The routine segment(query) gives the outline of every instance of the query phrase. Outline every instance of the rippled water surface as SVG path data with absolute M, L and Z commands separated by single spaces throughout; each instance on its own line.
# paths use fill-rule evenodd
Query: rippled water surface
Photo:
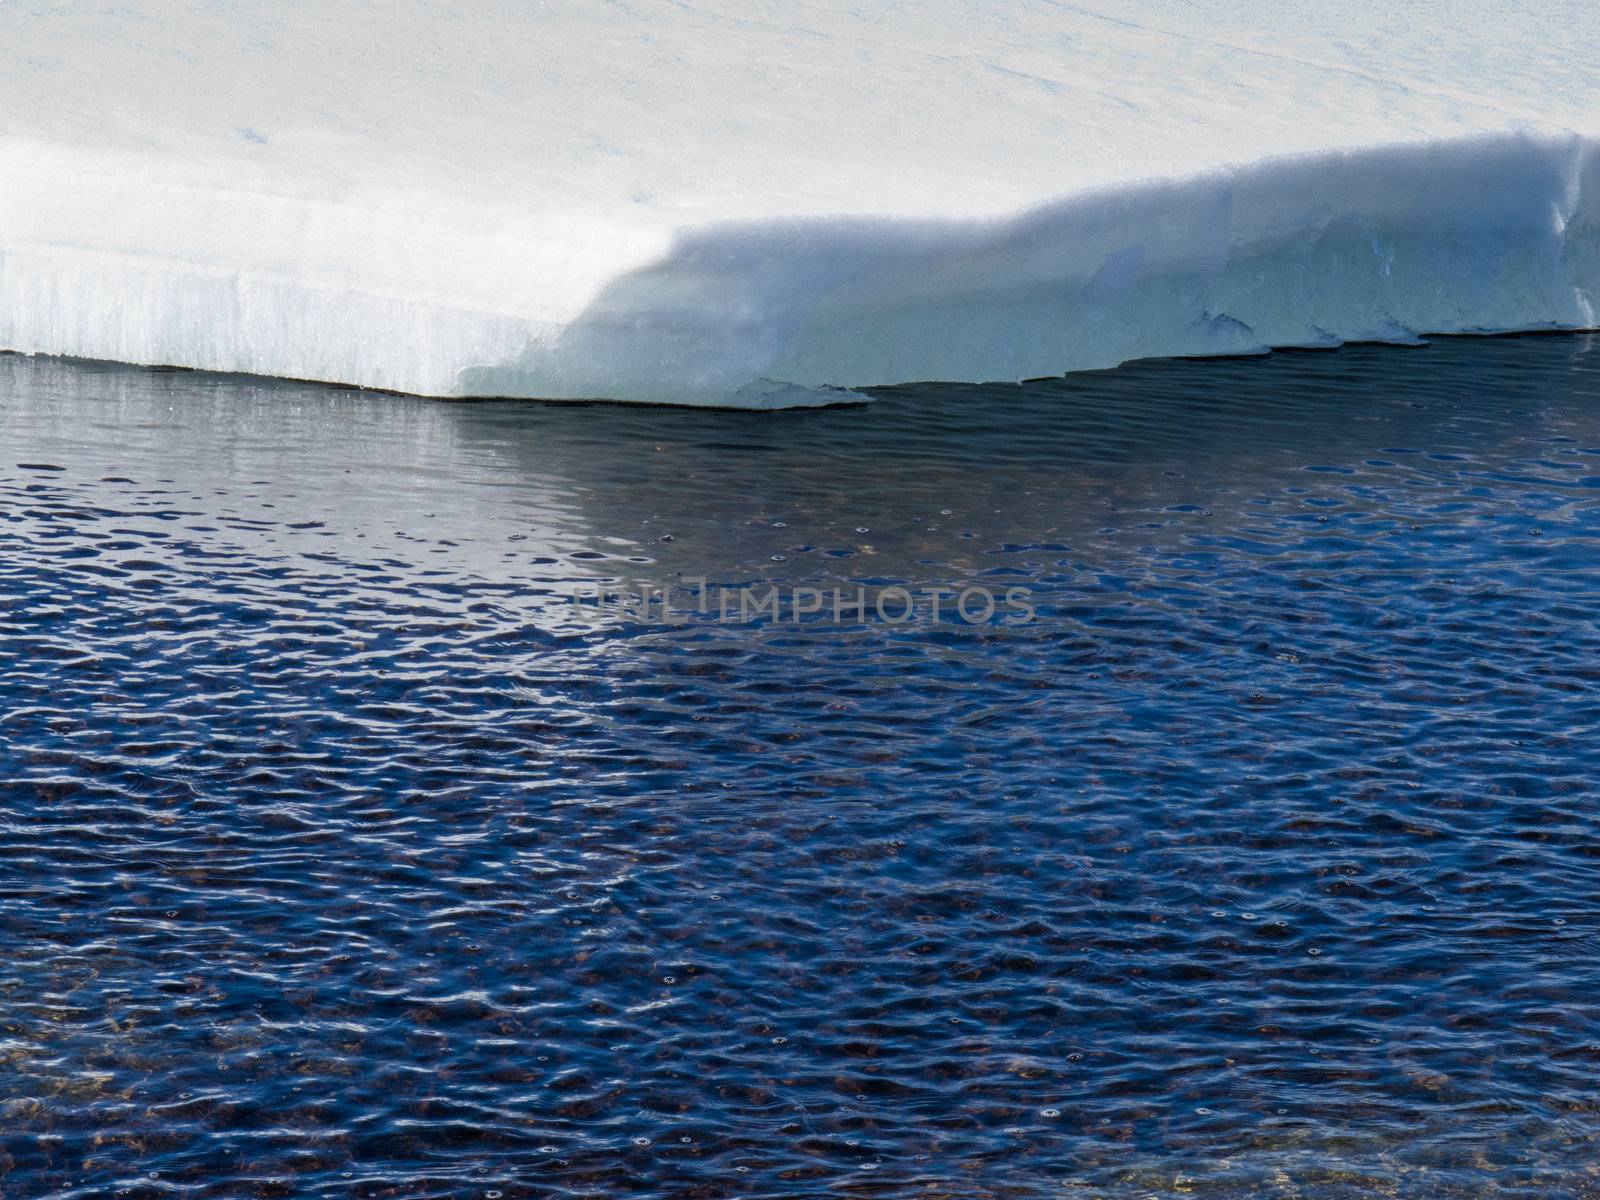
M 1600 817 L 1594 778 L 1600 717 L 1600 340 L 1532 336 L 1210 363 L 1159 363 L 1024 387 L 901 389 L 862 409 L 766 415 L 430 402 L 311 387 L 0 357 L 0 1191 L 13 1197 L 992 1197 L 1600 1195 Z M 712 583 L 1027 587 L 1038 615 L 1031 623 L 684 615 L 647 621 L 574 608 L 574 591 L 606 580 L 705 578 Z

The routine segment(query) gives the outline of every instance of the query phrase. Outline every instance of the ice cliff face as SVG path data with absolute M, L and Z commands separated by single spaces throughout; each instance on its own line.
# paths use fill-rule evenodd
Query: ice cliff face
M 689 6 L 664 0 L 424 3 L 145 0 L 89 11 L 39 0 L 0 2 L 0 348 L 326 380 L 436 395 L 516 395 L 766 407 L 839 398 L 828 389 L 910 381 L 1024 379 L 1152 355 L 1229 353 L 1447 332 L 1595 326 L 1600 300 L 1600 37 L 1586 3 L 1319 5 L 1304 0 L 875 5 L 738 0 Z

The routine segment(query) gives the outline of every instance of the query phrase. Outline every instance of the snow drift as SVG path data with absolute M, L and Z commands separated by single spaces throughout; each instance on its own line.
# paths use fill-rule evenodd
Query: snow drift
M 144 0 L 87 13 L 36 0 L 0 5 L 0 349 L 331 381 L 439 396 L 492 395 L 771 407 L 842 399 L 839 389 L 913 381 L 1026 379 L 1150 356 L 1235 354 L 1442 333 L 1595 327 L 1600 299 L 1600 50 L 1582 6 L 1547 0 L 1519 9 L 1517 27 L 1494 26 L 1466 6 L 1340 8 L 1341 26 L 1308 2 L 979 5 L 950 0 L 915 7 L 800 4 L 468 0 L 448 11 L 413 0 L 378 9 L 350 0 L 301 5 L 283 0 Z

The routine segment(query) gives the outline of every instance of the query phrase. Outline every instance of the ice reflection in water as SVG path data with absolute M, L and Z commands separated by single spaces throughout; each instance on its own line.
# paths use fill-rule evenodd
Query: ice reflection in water
M 1134 368 L 1021 388 L 932 387 L 884 394 L 866 411 L 746 415 L 504 404 L 449 405 L 307 387 L 0 358 L 0 924 L 0 1189 L 8 1196 L 706 1196 L 1583 1195 L 1595 1189 L 1596 724 L 1600 343 L 1555 336 Z M 565 599 L 589 581 L 682 575 L 728 583 L 983 582 L 1032 588 L 1041 617 L 1025 627 L 588 622 Z

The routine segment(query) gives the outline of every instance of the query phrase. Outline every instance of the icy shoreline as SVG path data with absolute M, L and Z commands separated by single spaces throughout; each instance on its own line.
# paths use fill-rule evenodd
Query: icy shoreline
M 140 0 L 94 14 L 30 5 L 0 8 L 0 349 L 321 381 L 440 397 L 497 396 L 771 408 L 849 400 L 849 389 L 933 380 L 987 382 L 1057 375 L 1147 357 L 1239 354 L 1436 334 L 1594 328 L 1600 316 L 1600 45 L 1563 0 L 1538 0 L 1517 28 L 1439 27 L 1375 6 L 1356 24 L 1329 23 L 1315 6 L 1284 0 L 1228 27 L 1239 6 L 1145 1 L 1111 11 L 957 3 L 869 12 L 830 0 L 604 8 L 557 0 L 537 9 L 485 0 L 441 23 L 436 9 L 400 0 L 382 23 L 350 0 L 310 13 L 252 0 L 219 10 L 188 0 Z M 608 55 L 605 83 L 593 83 L 595 55 Z
M 375 228 L 374 212 L 253 194 L 157 187 L 121 177 L 121 190 L 57 172 L 10 171 L 1 185 L 9 233 L 35 212 L 62 226 L 57 179 L 131 212 L 182 209 L 223 256 L 201 263 L 148 246 L 117 254 L 73 244 L 66 231 L 0 242 L 0 347 L 16 351 L 305 379 L 425 395 L 592 399 L 765 408 L 849 400 L 835 390 L 934 380 L 993 382 L 1109 367 L 1134 358 L 1261 353 L 1276 348 L 1413 340 L 1419 335 L 1594 328 L 1600 308 L 1600 154 L 1590 138 L 1507 135 L 1280 160 L 1178 180 L 1099 189 L 1007 219 L 822 218 L 731 222 L 682 233 L 661 251 L 647 240 L 576 316 L 529 316 L 426 295 L 425 266 L 409 262 L 418 279 L 373 288 L 361 275 L 363 255 L 381 286 L 384 235 L 399 247 L 444 240 L 453 254 L 489 256 L 519 247 L 504 225 L 454 243 L 420 213 L 388 209 L 389 228 Z M 283 265 L 249 259 L 257 232 L 276 221 Z M 328 277 L 296 271 L 296 263 L 324 265 Z
M 962 223 L 838 219 L 726 226 L 684 235 L 661 261 L 615 281 L 554 342 L 530 347 L 515 364 L 466 374 L 469 392 L 515 395 L 553 387 L 568 396 L 599 386 L 622 397 L 643 397 L 666 381 L 683 381 L 723 396 L 747 378 L 766 377 L 807 386 L 865 387 L 929 381 L 1009 381 L 1103 368 L 1140 358 L 1255 354 L 1278 348 L 1338 346 L 1347 342 L 1413 342 L 1421 335 L 1593 329 L 1600 304 L 1600 156 L 1585 138 L 1484 137 L 1454 143 L 1310 156 L 1221 171 L 1192 179 L 1102 189 L 1004 220 Z

